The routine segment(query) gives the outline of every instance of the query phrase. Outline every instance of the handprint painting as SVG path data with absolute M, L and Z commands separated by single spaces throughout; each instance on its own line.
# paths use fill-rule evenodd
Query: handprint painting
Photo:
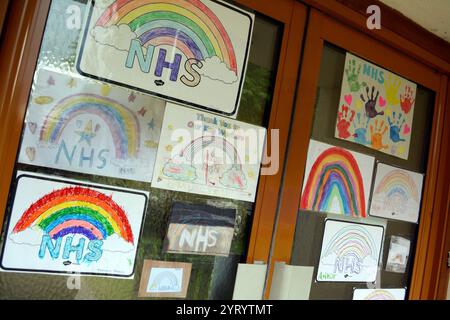
M 254 15 L 224 2 L 205 0 L 106 0 L 104 1 L 91 1 L 91 7 L 78 57 L 77 69 L 83 75 L 140 90 L 179 103 L 216 112 L 231 117 L 236 116 L 245 75 L 247 61 L 249 54 Z
M 335 133 L 335 137 L 360 144 L 373 149 L 404 159 L 408 159 L 410 140 L 411 140 L 415 98 L 417 88 L 416 84 L 351 54 L 347 52 L 342 83 Z

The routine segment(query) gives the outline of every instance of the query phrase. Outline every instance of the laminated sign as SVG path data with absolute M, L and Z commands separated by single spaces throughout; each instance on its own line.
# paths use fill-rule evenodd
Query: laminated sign
M 234 117 L 237 113 L 246 67 L 253 25 L 254 16 L 233 6 L 222 2 L 205 0 L 117 0 L 115 1 L 92 1 L 91 7 L 80 49 L 77 66 L 79 72 L 83 75 L 144 91 L 176 102 Z

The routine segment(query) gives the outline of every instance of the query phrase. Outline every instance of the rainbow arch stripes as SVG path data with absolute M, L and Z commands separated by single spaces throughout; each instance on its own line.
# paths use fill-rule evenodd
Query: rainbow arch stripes
M 192 161 L 195 155 L 199 152 L 201 152 L 206 148 L 210 146 L 215 146 L 220 149 L 224 150 L 226 155 L 234 162 L 231 163 L 239 165 L 240 168 L 242 168 L 241 160 L 237 151 L 235 147 L 228 141 L 224 138 L 216 136 L 203 136 L 194 140 L 189 144 L 181 151 L 180 156 L 185 158 L 188 161 Z
M 57 103 L 49 113 L 45 120 L 40 133 L 40 141 L 54 144 L 59 142 L 62 133 L 69 122 L 76 117 L 82 114 L 90 114 L 98 116 L 106 122 L 111 133 L 116 148 L 115 153 L 117 159 L 124 159 L 138 156 L 140 139 L 140 124 L 134 112 L 118 102 L 114 100 L 97 95 L 91 94 L 76 94 L 67 97 Z
M 357 163 L 354 157 L 349 151 L 336 147 L 331 147 L 320 154 L 314 163 L 309 174 L 301 199 L 301 208 L 304 209 L 326 212 L 330 211 L 330 207 L 333 199 L 339 199 L 340 206 L 340 210 L 343 214 L 358 217 L 366 217 L 366 209 L 363 180 Z
M 332 238 L 329 242 L 324 252 L 324 256 L 327 256 L 333 253 L 337 255 L 337 257 L 354 256 L 362 261 L 365 257 L 370 256 L 376 260 L 377 256 L 376 245 L 370 233 L 363 227 L 356 225 L 350 225 L 339 230 Z
M 14 233 L 21 232 L 30 227 L 37 226 L 54 239 L 62 237 L 68 234 L 81 234 L 92 240 L 103 240 L 113 234 L 117 234 L 129 243 L 133 243 L 133 234 L 127 217 L 124 211 L 111 197 L 92 189 L 78 186 L 73 186 L 56 190 L 45 195 L 31 205 L 24 213 L 13 229 Z
M 365 300 L 396 300 L 396 298 L 389 292 L 385 290 L 375 290 L 371 293 L 366 297 L 365 296 Z
M 217 16 L 204 4 L 199 0 L 156 0 L 117 0 L 106 9 L 96 22 L 96 26 L 107 27 L 113 25 L 127 24 L 133 32 L 135 32 L 142 45 L 146 46 L 151 45 L 156 46 L 165 44 L 176 46 L 188 59 L 193 58 L 201 61 L 216 56 L 227 65 L 229 69 L 237 74 L 237 62 L 232 42 L 225 28 Z
M 398 195 L 402 197 L 403 199 L 407 200 L 412 197 L 416 202 L 419 202 L 419 197 L 417 187 L 414 181 L 410 175 L 406 171 L 396 169 L 391 171 L 385 175 L 378 185 L 375 191 L 376 194 L 385 193 L 388 198 Z

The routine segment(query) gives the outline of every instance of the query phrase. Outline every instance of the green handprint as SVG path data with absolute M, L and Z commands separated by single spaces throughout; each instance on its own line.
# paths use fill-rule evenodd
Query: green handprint
M 386 99 L 388 103 L 388 105 L 393 106 L 398 105 L 400 102 L 398 94 L 399 89 L 401 85 L 401 82 L 399 78 L 391 75 L 392 74 L 388 74 L 387 78 L 384 84 L 385 85 L 386 95 Z
M 359 77 L 361 70 L 361 64 L 358 65 L 358 68 L 356 68 L 356 61 L 352 58 L 349 62 L 348 68 L 345 71 L 347 78 L 348 85 L 351 92 L 357 92 L 363 87 L 364 87 L 368 85 L 364 82 L 359 83 Z

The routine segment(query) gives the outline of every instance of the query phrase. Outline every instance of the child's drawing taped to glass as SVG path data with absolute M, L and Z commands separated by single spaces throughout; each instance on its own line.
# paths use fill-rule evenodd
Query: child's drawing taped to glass
M 247 62 L 254 19 L 253 15 L 224 2 L 205 0 L 119 0 L 105 2 L 93 1 L 80 49 L 77 68 L 81 74 L 144 91 L 173 101 L 235 117 L 237 113 Z

